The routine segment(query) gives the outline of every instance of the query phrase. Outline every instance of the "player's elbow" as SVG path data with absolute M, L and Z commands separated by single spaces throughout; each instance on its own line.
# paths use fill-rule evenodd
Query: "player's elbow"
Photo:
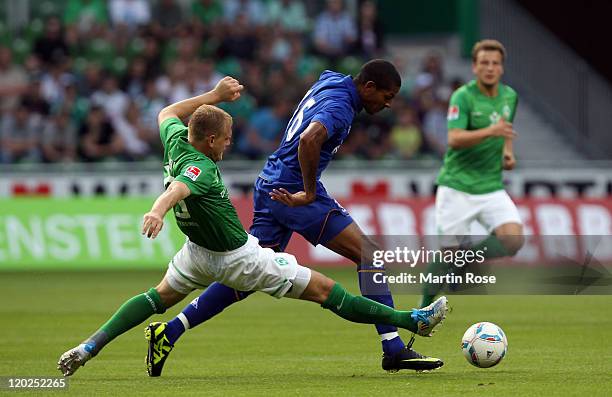
M 317 137 L 313 134 L 301 134 L 299 140 L 299 146 L 303 148 L 313 149 L 318 147 L 318 142 Z
M 452 149 L 460 149 L 461 147 L 461 146 L 457 138 L 449 134 L 448 141 L 448 147 Z
M 162 122 L 169 118 L 176 117 L 178 117 L 172 108 L 172 105 L 171 105 L 164 108 L 159 112 L 158 117 L 158 123 L 160 126 Z
M 462 142 L 460 131 L 454 130 L 450 130 L 448 133 L 448 147 L 454 149 L 461 149 L 465 147 L 463 140 Z

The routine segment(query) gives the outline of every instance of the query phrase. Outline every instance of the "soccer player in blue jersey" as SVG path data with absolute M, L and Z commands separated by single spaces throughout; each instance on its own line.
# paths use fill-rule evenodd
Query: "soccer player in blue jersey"
M 393 300 L 387 285 L 376 285 L 376 295 L 366 293 L 373 291 L 372 276 L 381 269 L 362 263 L 362 250 L 363 232 L 344 208 L 328 194 L 319 177 L 349 133 L 353 120 L 363 109 L 371 115 L 388 108 L 401 87 L 401 79 L 394 65 L 384 60 L 373 60 L 364 64 L 356 78 L 331 71 L 324 71 L 300 102 L 287 126 L 279 148 L 270 156 L 255 183 L 254 198 L 254 218 L 250 233 L 258 238 L 261 245 L 279 251 L 284 251 L 293 232 L 299 233 L 313 245 L 321 244 L 356 263 L 362 295 L 394 308 Z M 157 332 L 164 332 L 170 345 L 174 344 L 186 329 L 192 328 L 219 313 L 226 307 L 248 296 L 251 292 L 239 291 L 215 282 L 178 316 Z M 406 346 L 400 337 L 396 326 L 375 325 L 382 342 L 383 355 L 382 366 L 386 371 L 435 369 L 443 365 L 441 360 L 420 355 L 411 348 L 413 339 Z

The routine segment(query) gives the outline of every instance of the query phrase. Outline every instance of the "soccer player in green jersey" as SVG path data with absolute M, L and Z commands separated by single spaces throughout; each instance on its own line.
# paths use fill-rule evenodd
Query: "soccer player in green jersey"
M 350 321 L 373 324 L 388 324 L 407 329 L 422 336 L 430 336 L 434 327 L 441 322 L 447 311 L 446 298 L 442 297 L 426 310 L 399 311 L 364 297 L 352 295 L 339 284 L 320 273 L 298 264 L 294 256 L 258 246 L 258 239 L 246 233 L 231 202 L 216 163 L 221 160 L 232 139 L 232 118 L 225 112 L 213 105 L 238 99 L 243 88 L 238 81 L 226 76 L 208 93 L 173 104 L 163 109 L 158 116 L 161 138 L 164 144 L 164 172 L 166 189 L 155 201 L 150 211 L 144 215 L 142 231 L 148 238 L 155 238 L 161 230 L 165 214 L 172 209 L 180 230 L 187 236 L 187 241 L 170 262 L 165 276 L 157 286 L 128 300 L 91 337 L 61 355 L 57 368 L 66 376 L 70 376 L 116 337 L 141 323 L 155 313 L 161 313 L 186 297 L 192 290 L 205 287 L 216 280 L 238 291 L 262 291 L 277 298 L 286 297 L 312 301 Z M 163 336 L 163 323 L 155 323 L 146 328 L 149 345 L 147 368 L 150 376 L 159 376 L 162 366 L 173 346 Z M 440 367 L 440 359 L 430 358 L 431 369 Z M 187 127 L 181 121 L 191 116 Z M 424 363 L 428 359 L 422 357 L 418 360 Z
M 470 224 L 475 220 L 482 224 L 491 235 L 485 240 L 468 248 L 475 250 L 483 250 L 487 258 L 512 256 L 521 248 L 524 242 L 522 223 L 517 208 L 504 189 L 501 169 L 512 170 L 515 164 L 512 142 L 516 135 L 512 125 L 516 111 L 518 99 L 516 92 L 510 87 L 500 82 L 506 52 L 504 46 L 496 40 L 482 40 L 474 45 L 472 52 L 472 70 L 476 78 L 456 90 L 451 97 L 448 114 L 448 148 L 444 158 L 444 163 L 437 179 L 438 187 L 435 208 L 436 224 L 442 247 L 446 249 L 458 249 L 464 236 L 470 236 Z M 441 288 L 426 284 L 421 302 L 421 307 L 430 304 Z M 448 272 L 449 266 L 442 262 L 433 262 L 428 265 L 428 273 L 441 274 Z

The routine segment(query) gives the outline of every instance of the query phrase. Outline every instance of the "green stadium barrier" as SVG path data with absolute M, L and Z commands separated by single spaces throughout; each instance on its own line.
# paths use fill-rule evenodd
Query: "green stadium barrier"
M 153 202 L 154 198 L 127 198 L 59 199 L 37 198 L 16 198 L 0 200 L 0 270 L 60 269 L 141 268 L 165 268 L 168 262 L 184 242 L 184 235 L 179 231 L 171 214 L 167 215 L 163 230 L 155 240 L 148 239 L 140 234 L 142 215 L 149 210 Z

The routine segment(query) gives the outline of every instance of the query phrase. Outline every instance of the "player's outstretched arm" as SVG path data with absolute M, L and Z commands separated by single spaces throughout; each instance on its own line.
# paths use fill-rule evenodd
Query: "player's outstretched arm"
M 302 175 L 304 187 L 304 191 L 300 191 L 295 193 L 291 193 L 285 189 L 274 189 L 270 194 L 271 198 L 291 207 L 307 205 L 315 201 L 316 195 L 316 176 L 320 158 L 321 147 L 328 138 L 327 131 L 324 125 L 318 122 L 312 122 L 300 136 L 298 151 L 298 158 Z
M 159 196 L 154 203 L 151 210 L 143 216 L 142 234 L 147 236 L 149 238 L 153 239 L 158 235 L 162 228 L 164 215 L 179 202 L 190 195 L 191 191 L 185 183 L 178 181 L 174 181 L 167 187 L 166 191 Z
M 469 131 L 457 128 L 450 129 L 448 133 L 448 146 L 454 149 L 462 149 L 471 147 L 477 145 L 487 138 L 492 137 L 503 137 L 507 139 L 512 139 L 516 136 L 516 132 L 512 129 L 512 124 L 501 118 L 497 123 L 485 128 Z
M 204 94 L 181 101 L 170 105 L 161 110 L 158 116 L 158 122 L 160 126 L 164 120 L 175 117 L 183 120 L 190 116 L 197 108 L 204 104 L 211 105 L 216 105 L 222 102 L 232 102 L 240 98 L 240 93 L 244 87 L 235 79 L 229 76 L 226 76 L 218 82 L 214 89 Z

